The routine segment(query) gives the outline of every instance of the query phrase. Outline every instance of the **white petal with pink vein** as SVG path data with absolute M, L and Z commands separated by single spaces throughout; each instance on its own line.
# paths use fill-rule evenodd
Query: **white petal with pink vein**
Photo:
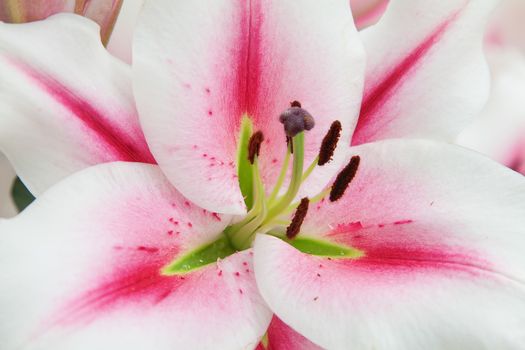
M 353 148 L 351 153 L 361 156 L 361 162 L 356 176 L 342 199 L 334 204 L 323 203 L 310 209 L 301 233 L 360 249 L 365 255 L 357 259 L 322 258 L 304 254 L 279 239 L 265 235 L 258 236 L 254 244 L 256 280 L 262 295 L 277 316 L 297 331 L 321 346 L 331 349 L 347 349 L 349 343 L 356 349 L 519 349 L 525 340 L 525 248 L 525 182 L 521 176 L 485 158 L 459 148 L 426 141 L 385 141 Z
M 343 124 L 343 140 L 348 140 L 355 124 L 361 98 L 364 66 L 363 50 L 353 23 L 347 0 L 330 0 L 321 2 L 314 0 L 285 1 L 201 0 L 186 2 L 160 0 L 146 4 L 137 28 L 134 46 L 134 88 L 142 124 L 153 153 L 170 180 L 189 199 L 210 210 L 239 214 L 245 211 L 237 177 L 236 160 L 240 121 L 245 112 L 251 116 L 256 128 L 263 131 L 265 139 L 260 158 L 263 180 L 271 190 L 286 150 L 284 129 L 278 121 L 279 115 L 294 100 L 299 100 L 316 120 L 316 126 L 306 137 L 306 164 L 316 156 L 322 139 L 332 121 L 339 119 Z M 335 162 L 312 174 L 305 186 L 313 195 L 326 185 L 325 180 L 336 172 L 340 164 Z
M 210 213 L 187 202 L 167 181 L 156 166 L 131 163 L 113 163 L 99 165 L 73 175 L 41 196 L 16 219 L 0 222 L 0 255 L 0 301 L 2 312 L 0 316 L 0 338 L 5 348 L 52 349 L 209 349 L 215 347 L 223 349 L 242 349 L 255 346 L 264 333 L 272 316 L 257 292 L 249 250 L 241 252 L 188 274 L 167 276 L 160 273 L 161 268 L 184 253 L 216 238 L 229 222 L 231 218 Z

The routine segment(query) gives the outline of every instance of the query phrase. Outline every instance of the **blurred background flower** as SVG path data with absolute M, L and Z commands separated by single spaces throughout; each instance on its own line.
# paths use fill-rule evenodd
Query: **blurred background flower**
M 457 143 L 480 152 L 508 167 L 525 175 L 525 20 L 525 0 L 505 0 L 496 12 L 488 29 L 486 39 L 486 47 L 487 59 L 491 68 L 492 82 L 492 90 L 490 99 L 478 119 L 459 136 Z

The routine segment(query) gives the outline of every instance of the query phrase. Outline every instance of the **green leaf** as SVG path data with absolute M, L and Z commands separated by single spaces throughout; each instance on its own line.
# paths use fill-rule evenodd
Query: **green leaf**
M 22 211 L 30 204 L 36 199 L 29 191 L 20 179 L 21 178 L 17 177 L 12 186 L 11 191 L 11 195 L 15 204 L 20 212 Z
M 209 264 L 215 262 L 220 258 L 224 258 L 235 253 L 236 251 L 230 244 L 229 240 L 225 235 L 221 235 L 220 238 L 215 241 L 200 247 L 192 251 L 177 259 L 162 269 L 162 273 L 165 275 L 177 275 L 184 274 Z
M 253 131 L 253 123 L 247 115 L 244 115 L 242 119 L 241 124 L 237 156 L 237 173 L 241 192 L 248 210 L 252 208 L 253 204 L 253 168 L 248 159 L 248 149 L 249 141 Z

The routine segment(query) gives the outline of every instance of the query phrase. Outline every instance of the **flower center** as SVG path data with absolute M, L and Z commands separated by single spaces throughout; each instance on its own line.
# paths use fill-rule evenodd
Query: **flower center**
M 249 189 L 244 193 L 249 210 L 248 214 L 239 222 L 227 228 L 225 233 L 234 248 L 240 250 L 250 247 L 256 233 L 268 233 L 292 239 L 298 234 L 302 223 L 307 213 L 309 204 L 322 200 L 330 191 L 329 187 L 311 199 L 304 198 L 299 202 L 293 202 L 299 192 L 300 187 L 317 166 L 327 164 L 332 156 L 341 132 L 341 124 L 337 121 L 333 123 L 321 147 L 320 153 L 305 171 L 304 166 L 304 153 L 305 133 L 316 125 L 314 119 L 309 112 L 302 108 L 300 102 L 294 101 L 280 116 L 279 120 L 283 124 L 287 140 L 286 154 L 278 178 L 271 192 L 267 192 L 262 181 L 259 164 L 259 157 L 264 136 L 261 131 L 253 132 L 241 132 L 241 135 L 250 135 L 249 142 L 241 142 L 241 146 L 247 147 L 247 153 L 244 159 L 239 159 L 239 164 L 247 163 L 241 168 L 251 174 L 251 178 L 239 176 L 241 189 Z M 291 157 L 293 161 L 290 181 L 286 190 L 281 192 L 288 169 Z M 243 123 L 243 126 L 251 128 L 250 123 Z M 290 216 L 297 208 L 295 215 L 291 219 Z
M 315 121 L 309 112 L 304 109 L 297 100 L 279 116 L 279 120 L 283 124 L 286 136 L 286 153 L 277 179 L 271 191 L 266 191 L 260 172 L 259 159 L 264 139 L 262 131 L 254 132 L 251 121 L 246 117 L 241 125 L 238 160 L 239 185 L 249 211 L 241 221 L 227 227 L 219 239 L 180 258 L 164 268 L 163 272 L 169 275 L 189 271 L 250 247 L 257 233 L 269 234 L 283 239 L 301 251 L 316 255 L 354 258 L 362 256 L 362 252 L 352 248 L 306 237 L 297 237 L 300 232 L 301 226 L 308 212 L 309 205 L 319 202 L 328 195 L 331 202 L 340 199 L 355 175 L 360 161 L 358 156 L 352 158 L 350 162 L 339 174 L 333 184 L 311 198 L 306 197 L 296 201 L 301 186 L 317 166 L 323 166 L 331 160 L 337 145 L 342 127 L 340 121 L 334 121 L 321 144 L 319 154 L 305 170 L 304 167 L 305 143 L 306 133 L 314 127 Z M 286 189 L 283 189 L 290 161 L 292 160 L 291 178 Z

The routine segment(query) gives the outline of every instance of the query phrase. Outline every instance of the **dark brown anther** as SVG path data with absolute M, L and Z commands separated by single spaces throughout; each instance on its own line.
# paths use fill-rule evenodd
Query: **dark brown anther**
M 341 133 L 342 127 L 340 122 L 336 120 L 331 125 L 329 130 L 325 136 L 323 140 L 320 148 L 318 164 L 320 166 L 324 165 L 331 161 L 339 139 Z
M 357 172 L 360 162 L 360 156 L 353 156 L 350 161 L 340 173 L 338 174 L 330 192 L 329 199 L 331 202 L 335 202 L 341 198 L 351 182 L 354 178 Z
M 302 107 L 300 102 L 295 100 L 296 101 L 293 101 L 290 103 L 291 107 L 297 107 L 301 108 Z
M 251 164 L 253 164 L 256 156 L 259 156 L 260 150 L 261 145 L 264 140 L 264 137 L 262 132 L 260 131 L 256 131 L 251 137 L 249 141 L 248 150 L 248 160 L 249 160 Z
M 298 235 L 300 231 L 300 229 L 308 211 L 309 204 L 310 200 L 305 196 L 301 201 L 297 208 L 293 218 L 290 225 L 288 226 L 286 231 L 286 235 L 288 239 L 292 239 Z

